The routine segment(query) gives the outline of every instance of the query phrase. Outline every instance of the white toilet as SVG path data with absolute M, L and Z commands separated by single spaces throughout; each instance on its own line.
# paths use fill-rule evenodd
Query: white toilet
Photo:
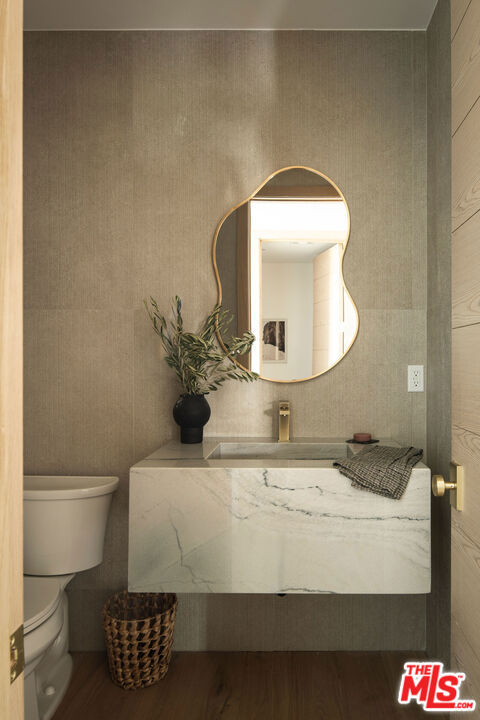
M 25 720 L 50 720 L 64 695 L 71 677 L 72 659 L 68 652 L 68 605 L 65 588 L 76 573 L 94 567 L 102 562 L 105 532 L 112 496 L 118 486 L 118 477 L 24 476 L 24 618 L 25 682 Z

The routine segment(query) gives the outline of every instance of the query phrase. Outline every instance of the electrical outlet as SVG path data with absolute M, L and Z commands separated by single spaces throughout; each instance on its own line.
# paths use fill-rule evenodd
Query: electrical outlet
M 408 392 L 424 392 L 424 365 L 408 365 Z

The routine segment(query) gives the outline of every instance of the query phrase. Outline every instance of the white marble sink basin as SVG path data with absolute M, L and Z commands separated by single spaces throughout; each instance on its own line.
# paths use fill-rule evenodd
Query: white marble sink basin
M 271 442 L 258 443 L 254 442 L 220 442 L 217 447 L 205 458 L 209 460 L 250 459 L 270 459 L 307 460 L 333 460 L 338 458 L 347 457 L 352 454 L 349 447 L 346 443 L 329 443 L 287 442 L 283 443 Z

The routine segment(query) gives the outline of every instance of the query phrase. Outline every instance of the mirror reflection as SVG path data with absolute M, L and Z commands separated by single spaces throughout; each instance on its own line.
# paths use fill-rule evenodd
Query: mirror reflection
M 288 382 L 304 380 L 327 371 L 343 357 L 354 341 L 358 327 L 357 311 L 343 281 L 342 262 L 348 241 L 350 224 L 348 208 L 340 190 L 322 174 L 306 168 L 296 167 L 278 171 L 255 194 L 225 217 L 216 232 L 213 253 L 221 304 L 233 314 L 232 332 L 239 335 L 249 329 L 256 337 L 250 356 L 239 358 L 240 363 L 269 380 Z

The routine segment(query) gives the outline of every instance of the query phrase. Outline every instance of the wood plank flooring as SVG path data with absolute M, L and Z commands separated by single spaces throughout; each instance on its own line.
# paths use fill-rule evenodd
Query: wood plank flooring
M 298 652 L 234 652 L 175 653 L 166 679 L 149 688 L 135 691 L 124 691 L 110 682 L 104 653 L 74 653 L 74 674 L 68 692 L 52 720 L 243 720 L 396 720 L 425 717 L 425 713 L 415 704 L 400 707 L 395 700 L 403 663 L 408 660 L 426 657 L 422 653 Z M 445 716 L 436 715 L 437 720 Z

